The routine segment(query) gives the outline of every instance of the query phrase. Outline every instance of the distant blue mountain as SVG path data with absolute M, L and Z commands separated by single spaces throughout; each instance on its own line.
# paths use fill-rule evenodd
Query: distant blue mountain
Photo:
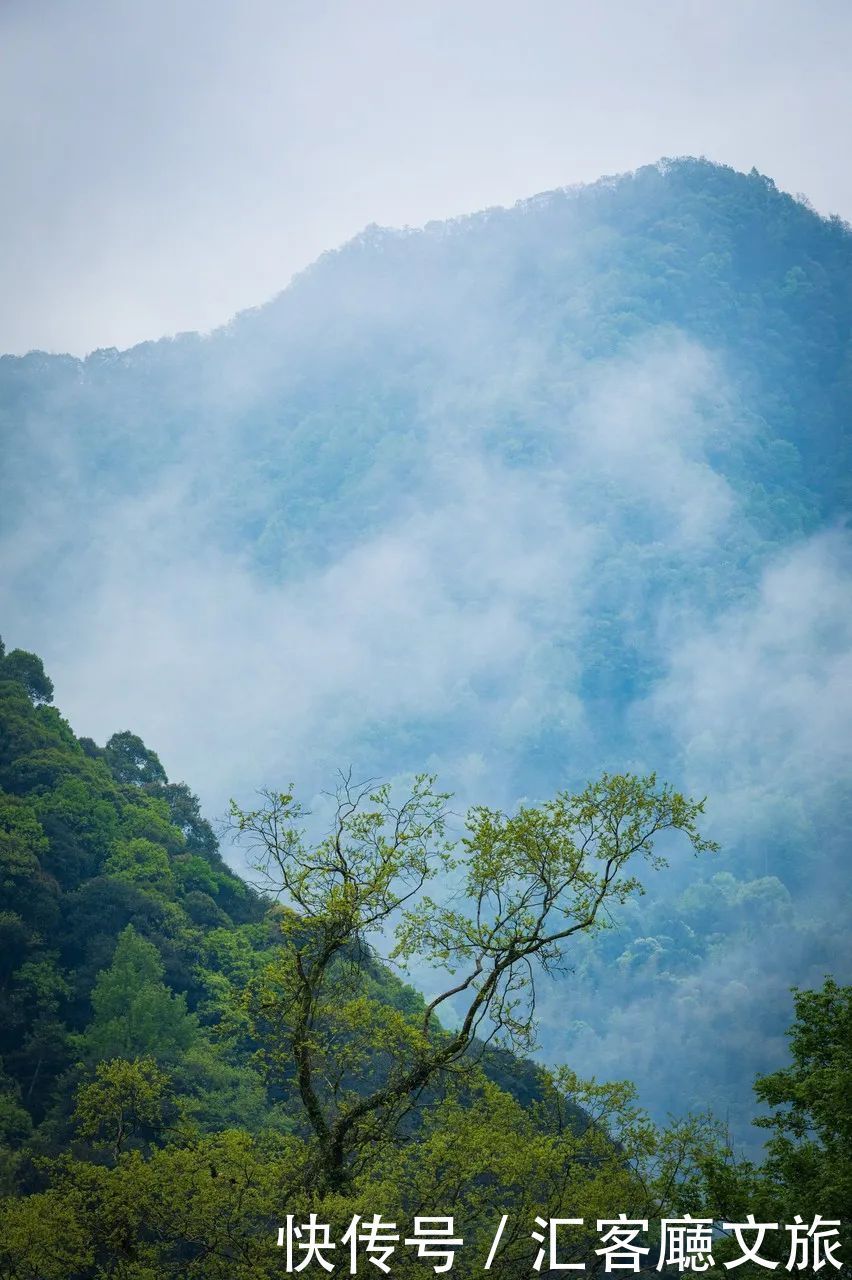
M 40 353 L 0 359 L 2 603 L 8 640 L 43 654 L 78 730 L 107 733 L 129 721 L 220 810 L 229 792 L 292 776 L 311 795 L 340 763 L 385 776 L 433 766 L 464 801 L 537 798 L 605 768 L 656 768 L 707 798 L 711 825 L 724 850 L 714 862 L 673 866 L 545 995 L 541 1053 L 591 1072 L 632 1077 L 657 1111 L 709 1103 L 738 1123 L 749 1110 L 751 1077 L 781 1061 L 792 984 L 850 975 L 848 782 L 852 751 L 852 546 L 846 524 L 852 490 L 852 232 L 759 175 L 687 158 L 414 231 L 370 228 L 296 278 L 281 295 L 207 336 L 191 334 L 78 358 Z

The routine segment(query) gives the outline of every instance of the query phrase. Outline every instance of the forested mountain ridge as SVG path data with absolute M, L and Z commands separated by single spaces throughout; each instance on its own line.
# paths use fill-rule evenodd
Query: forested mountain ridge
M 852 236 L 840 219 L 823 219 L 761 175 L 685 158 L 415 231 L 371 228 L 300 275 L 278 298 L 207 336 L 189 334 L 81 359 L 38 353 L 0 360 L 0 416 L 5 444 L 0 510 L 6 571 L 2 602 L 24 644 L 43 652 L 76 722 L 104 741 L 116 722 L 131 724 L 196 781 L 208 812 L 221 813 L 228 795 L 294 776 L 309 795 L 349 760 L 361 776 L 406 773 L 430 763 L 459 790 L 509 804 L 611 769 L 654 766 L 702 796 L 722 850 L 712 862 L 681 865 L 541 999 L 543 1055 L 620 1076 L 624 1057 L 657 1113 L 707 1102 L 747 1122 L 753 1074 L 781 1061 L 793 985 L 848 971 L 849 852 L 846 825 L 852 564 L 849 534 Z M 684 1046 L 678 1062 L 666 1049 L 667 1036 Z
M 224 521 L 224 537 L 251 537 L 273 568 L 305 538 L 318 553 L 324 531 L 354 500 L 345 488 L 368 477 L 377 445 L 390 452 L 382 476 L 372 476 L 365 497 L 398 465 L 409 483 L 418 437 L 435 411 L 429 394 L 451 358 L 470 392 L 480 378 L 508 368 L 523 380 L 531 352 L 551 364 L 547 377 L 562 413 L 581 363 L 615 355 L 650 330 L 669 327 L 724 353 L 748 417 L 730 424 L 713 460 L 728 475 L 755 487 L 769 508 L 785 489 L 798 491 L 799 510 L 776 512 L 775 522 L 803 521 L 843 509 L 848 502 L 850 365 L 848 348 L 852 254 L 849 230 L 839 219 L 822 219 L 755 171 L 747 176 L 703 160 L 670 161 L 584 188 L 550 192 L 520 204 L 408 232 L 371 228 L 303 273 L 278 298 L 206 337 L 191 333 L 122 351 L 100 350 L 83 359 L 42 353 L 1 358 L 0 398 L 11 455 L 7 460 L 4 508 L 10 517 L 26 492 L 23 464 L 68 459 L 67 446 L 77 437 L 87 451 L 73 457 L 89 473 L 138 492 L 158 466 L 183 460 L 193 419 L 202 420 L 212 448 L 241 447 L 245 459 L 229 493 L 237 505 Z M 494 444 L 519 463 L 546 447 L 548 403 L 499 405 L 499 385 L 485 408 L 500 412 L 488 425 Z M 264 506 L 273 496 L 293 502 L 286 532 Z M 54 414 L 62 414 L 62 439 L 51 438 L 45 428 Z M 319 518 L 319 528 L 303 530 L 302 512 Z M 241 427 L 252 432 L 247 455 Z

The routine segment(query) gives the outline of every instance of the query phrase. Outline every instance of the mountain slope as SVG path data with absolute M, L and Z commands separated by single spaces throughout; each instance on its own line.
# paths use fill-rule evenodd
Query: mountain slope
M 544 1053 L 611 1074 L 633 1074 L 659 1110 L 710 1100 L 737 1115 L 755 1072 L 776 1065 L 791 1007 L 788 987 L 851 963 L 837 904 L 849 901 L 848 852 L 842 819 L 849 759 L 852 550 L 844 525 L 850 494 L 852 235 L 839 220 L 824 220 L 762 177 L 687 158 L 417 231 L 371 229 L 297 278 L 278 298 L 219 330 L 76 359 L 40 354 L 0 360 L 0 411 L 5 443 L 2 513 L 6 582 L 1 604 L 29 645 L 45 653 L 76 721 L 102 740 L 117 723 L 132 723 L 199 783 L 210 812 L 221 812 L 228 792 L 295 777 L 308 794 L 351 760 L 360 774 L 391 775 L 432 763 L 459 792 L 506 803 L 614 768 L 655 765 L 708 801 L 723 854 L 710 870 L 680 864 L 576 979 L 555 987 L 545 1008 Z M 685 1044 L 686 1059 L 673 1068 L 659 1027 Z
M 115 733 L 102 749 L 88 738 L 78 738 L 51 703 L 53 687 L 37 656 L 16 650 L 6 654 L 0 641 L 0 1149 L 1 1194 L 15 1184 L 15 1166 L 25 1189 L 34 1177 L 20 1153 L 22 1140 L 32 1139 L 30 1154 L 65 1151 L 74 1142 L 73 1097 L 102 1062 L 151 1058 L 170 1073 L 182 1114 L 206 1134 L 240 1127 L 252 1134 L 305 1132 L 294 1081 L 281 1075 L 269 1086 L 254 1063 L 255 1041 L 233 1019 L 233 1003 L 282 942 L 278 908 L 225 866 L 214 833 L 186 784 L 169 782 L 157 755 L 130 731 Z M 541 1082 L 535 1065 L 494 1049 L 484 1054 L 485 1072 L 525 1106 L 541 1097 Z M 371 998 L 391 1008 L 422 1015 L 423 999 L 372 956 L 367 963 Z

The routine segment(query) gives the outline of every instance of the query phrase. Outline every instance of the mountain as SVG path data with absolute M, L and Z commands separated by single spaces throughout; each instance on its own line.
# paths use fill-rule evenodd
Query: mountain
M 38 353 L 1 359 L 3 610 L 21 643 L 44 654 L 74 722 L 100 741 L 128 722 L 161 747 L 171 771 L 195 777 L 207 811 L 221 813 L 229 794 L 294 779 L 305 796 L 317 795 L 339 765 L 388 777 L 432 766 L 458 795 L 506 805 L 612 769 L 654 768 L 707 800 L 713 834 L 723 846 L 715 860 L 677 860 L 598 947 L 578 954 L 574 972 L 554 983 L 543 1002 L 542 1055 L 609 1076 L 631 1075 L 656 1112 L 710 1101 L 744 1137 L 752 1075 L 780 1064 L 793 986 L 848 972 L 849 847 L 845 826 L 852 689 L 852 549 L 846 525 L 850 496 L 852 234 L 839 219 L 823 219 L 761 175 L 687 158 L 414 231 L 373 228 L 320 260 L 269 303 L 207 336 L 189 334 L 81 359 Z

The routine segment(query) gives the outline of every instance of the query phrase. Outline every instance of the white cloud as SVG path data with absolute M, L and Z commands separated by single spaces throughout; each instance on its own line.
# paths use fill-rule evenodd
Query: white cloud
M 701 349 L 672 334 L 586 375 L 563 408 L 551 406 L 549 465 L 512 466 L 486 452 L 489 407 L 472 414 L 464 387 L 423 408 L 430 425 L 419 456 L 420 481 L 382 527 L 331 557 L 323 569 L 272 582 L 215 537 L 223 499 L 218 476 L 205 481 L 203 428 L 185 440 L 184 459 L 132 498 L 87 493 L 60 441 L 63 508 L 46 502 L 36 484 L 27 521 L 6 548 L 9 573 L 3 606 L 21 630 L 9 639 L 42 652 L 57 684 L 57 699 L 78 730 L 101 740 L 117 729 L 131 727 L 160 752 L 171 775 L 188 779 L 215 814 L 232 792 L 284 777 L 310 786 L 327 783 L 330 771 L 347 762 L 388 771 L 424 764 L 417 753 L 471 776 L 471 762 L 484 757 L 490 789 L 508 786 L 526 735 L 556 721 L 566 742 L 583 743 L 590 729 L 579 693 L 588 629 L 601 604 L 629 610 L 663 538 L 670 554 L 708 546 L 732 516 L 728 487 L 702 463 L 703 407 L 720 371 Z M 653 511 L 650 530 L 634 530 L 635 512 Z
M 756 597 L 713 619 L 683 619 L 673 624 L 663 639 L 669 654 L 669 673 L 651 698 L 651 710 L 680 744 L 689 776 L 719 795 L 719 809 L 739 797 L 733 822 L 758 795 L 765 799 L 816 790 L 848 773 L 852 760 L 852 544 L 848 531 L 838 529 L 808 538 L 782 553 L 765 569 Z

